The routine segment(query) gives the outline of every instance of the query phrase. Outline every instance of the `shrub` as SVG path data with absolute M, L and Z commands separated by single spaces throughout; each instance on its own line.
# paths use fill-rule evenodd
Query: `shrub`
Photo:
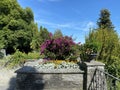
M 40 56 L 39 52 L 29 52 L 27 55 L 26 59 L 40 59 L 38 58 L 42 57 L 42 55 Z
M 120 79 L 120 63 L 119 65 L 120 61 L 120 58 L 118 57 L 113 56 L 112 55 L 111 60 L 105 62 L 104 60 L 102 61 L 106 64 L 105 67 L 108 71 L 108 72 L 114 76 L 119 77 Z M 109 62 L 109 63 L 108 64 L 108 62 Z
M 47 40 L 43 43 L 42 44 L 40 48 L 41 52 L 41 54 L 43 54 L 48 58 L 56 60 L 56 59 L 59 60 L 64 60 L 70 57 L 70 56 L 75 54 L 75 49 L 73 47 L 76 45 L 72 38 L 73 37 L 63 36 L 65 37 L 53 38 L 55 39 L 52 38 L 48 40 Z
M 15 50 L 17 51 L 12 55 L 11 56 L 10 60 L 6 63 L 6 66 L 11 67 L 15 67 L 19 65 L 23 65 L 25 61 L 26 55 L 26 54 L 19 51 L 20 50 Z
M 34 59 L 35 60 L 41 58 L 43 58 L 43 55 L 40 55 L 39 52 L 30 52 L 27 54 L 19 51 L 19 50 L 15 50 L 17 51 L 12 55 L 11 54 L 10 61 L 9 59 L 5 66 L 12 67 L 21 66 L 28 60 L 33 60 Z
M 0 53 L 0 58 L 1 60 L 4 56 L 4 55 L 1 51 Z

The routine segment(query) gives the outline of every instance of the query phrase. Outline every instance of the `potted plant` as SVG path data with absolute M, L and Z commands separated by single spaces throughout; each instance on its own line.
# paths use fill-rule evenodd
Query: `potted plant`
M 88 45 L 84 44 L 86 45 L 81 46 L 81 51 L 82 51 L 80 55 L 80 56 L 82 60 L 82 61 L 86 61 L 89 62 L 95 60 L 97 56 L 97 51 L 96 47 L 95 47 L 92 45 Z

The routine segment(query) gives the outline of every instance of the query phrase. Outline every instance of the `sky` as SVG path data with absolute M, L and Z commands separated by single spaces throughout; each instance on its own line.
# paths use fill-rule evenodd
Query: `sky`
M 96 23 L 98 19 L 100 16 L 100 10 L 104 9 L 108 9 L 110 11 L 111 15 L 111 20 L 113 24 L 115 27 L 115 29 L 120 36 L 120 0 L 18 0 L 18 2 L 23 8 L 30 7 L 32 10 L 34 14 L 34 19 L 37 24 L 39 29 L 41 25 L 42 26 L 48 29 L 48 31 L 53 33 L 57 30 L 61 30 L 64 35 L 72 36 L 75 41 L 75 42 L 79 42 L 84 43 L 85 41 L 85 36 L 87 36 L 90 30 L 90 28 L 95 28 L 97 27 Z

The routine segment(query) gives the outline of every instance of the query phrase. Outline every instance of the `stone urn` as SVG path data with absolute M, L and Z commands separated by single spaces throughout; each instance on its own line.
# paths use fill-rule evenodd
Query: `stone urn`
M 95 60 L 97 56 L 97 54 L 95 53 L 91 54 L 89 54 L 88 57 L 89 57 L 88 62 L 92 61 L 96 61 Z

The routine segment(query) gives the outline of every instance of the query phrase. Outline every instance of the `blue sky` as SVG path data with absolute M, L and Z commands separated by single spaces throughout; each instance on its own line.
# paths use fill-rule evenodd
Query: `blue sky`
M 111 14 L 111 20 L 113 24 L 115 27 L 115 29 L 118 33 L 120 36 L 120 0 L 18 0 L 19 4 L 24 8 L 26 7 L 30 7 L 32 10 L 34 14 L 34 18 L 36 23 L 38 23 L 39 28 L 41 26 L 46 27 L 49 31 L 53 33 L 54 31 L 58 29 L 61 30 L 64 35 L 68 35 L 70 36 L 72 35 L 76 42 L 79 42 L 84 43 L 85 37 L 85 35 L 87 35 L 90 29 L 88 28 L 94 28 L 96 27 L 96 23 L 99 17 L 100 11 L 101 9 L 105 9 L 104 8 L 109 10 Z

